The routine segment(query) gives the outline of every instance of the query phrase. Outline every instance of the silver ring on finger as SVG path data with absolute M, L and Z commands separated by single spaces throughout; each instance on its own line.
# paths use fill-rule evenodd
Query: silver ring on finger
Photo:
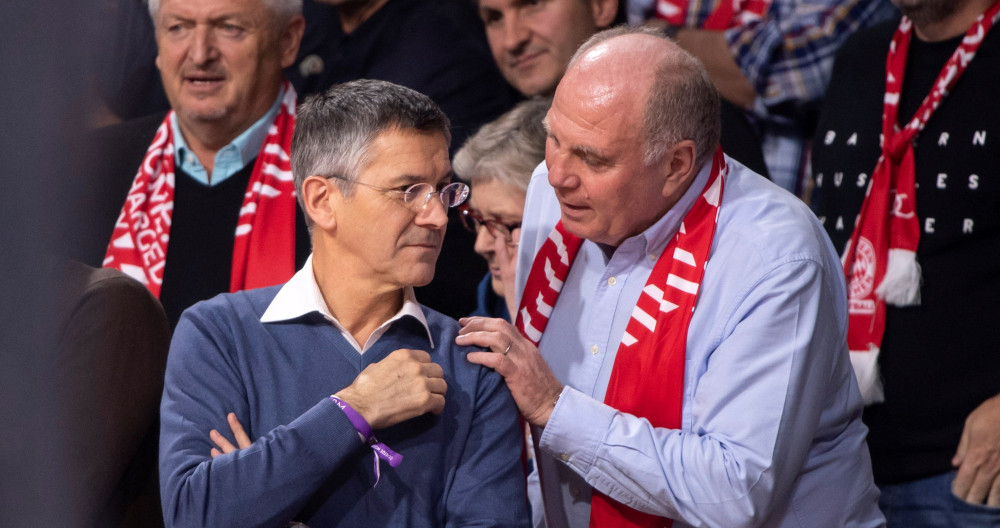
M 502 354 L 505 356 L 507 356 L 512 346 L 512 341 L 509 341 L 507 346 L 505 350 L 504 350 Z

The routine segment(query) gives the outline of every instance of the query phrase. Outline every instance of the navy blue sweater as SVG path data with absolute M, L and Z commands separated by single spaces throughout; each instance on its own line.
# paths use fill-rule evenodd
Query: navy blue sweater
M 161 409 L 160 480 L 166 526 L 282 526 L 294 519 L 315 528 L 330 526 L 528 526 L 516 408 L 499 374 L 468 362 L 464 356 L 472 349 L 453 344 L 459 326 L 453 319 L 423 307 L 436 346 L 432 350 L 423 327 L 412 316 L 398 320 L 363 356 L 350 346 L 333 326 L 315 313 L 284 323 L 261 323 L 259 319 L 281 286 L 218 296 L 197 304 L 183 314 L 171 343 Z M 361 441 L 345 415 L 327 397 L 350 384 L 367 364 L 377 362 L 398 348 L 426 349 L 443 369 L 448 388 L 444 411 L 438 416 L 427 414 L 375 432 L 378 438 L 405 458 L 397 469 L 383 463 L 380 482 L 374 489 L 373 454 Z M 254 442 L 251 447 L 211 459 L 209 432 L 214 427 L 232 440 L 225 416 L 234 411 Z

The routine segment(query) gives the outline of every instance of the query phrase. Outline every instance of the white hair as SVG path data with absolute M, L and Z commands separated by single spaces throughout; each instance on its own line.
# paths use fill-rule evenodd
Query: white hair
M 547 133 L 542 123 L 552 99 L 534 98 L 520 103 L 494 121 L 482 126 L 480 130 L 470 137 L 454 157 L 453 168 L 457 175 L 473 184 L 494 180 L 522 189 L 526 189 L 533 170 L 544 158 Z
M 282 22 L 289 20 L 294 16 L 302 14 L 302 0 L 262 0 L 263 4 Z M 147 0 L 149 11 L 154 21 L 159 10 L 160 0 Z

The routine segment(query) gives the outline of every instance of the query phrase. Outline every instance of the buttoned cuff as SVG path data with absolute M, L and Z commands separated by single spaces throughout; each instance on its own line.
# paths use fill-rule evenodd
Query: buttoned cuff
M 539 439 L 539 447 L 545 452 L 565 463 L 579 475 L 586 475 L 593 465 L 598 450 L 607 434 L 613 419 L 617 412 L 614 408 L 606 405 L 566 385 L 563 390 Z

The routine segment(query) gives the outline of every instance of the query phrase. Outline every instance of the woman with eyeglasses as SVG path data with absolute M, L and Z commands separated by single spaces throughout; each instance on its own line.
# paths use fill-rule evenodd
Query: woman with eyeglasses
M 469 315 L 503 318 L 511 321 L 510 314 L 514 312 L 514 269 L 527 186 L 534 168 L 544 159 L 546 135 L 542 122 L 552 100 L 536 98 L 520 103 L 496 120 L 485 125 L 465 143 L 454 158 L 453 167 L 457 175 L 470 182 L 471 192 L 468 202 L 459 208 L 464 227 L 476 234 L 474 250 L 488 261 L 489 272 L 479 285 L 476 311 Z

